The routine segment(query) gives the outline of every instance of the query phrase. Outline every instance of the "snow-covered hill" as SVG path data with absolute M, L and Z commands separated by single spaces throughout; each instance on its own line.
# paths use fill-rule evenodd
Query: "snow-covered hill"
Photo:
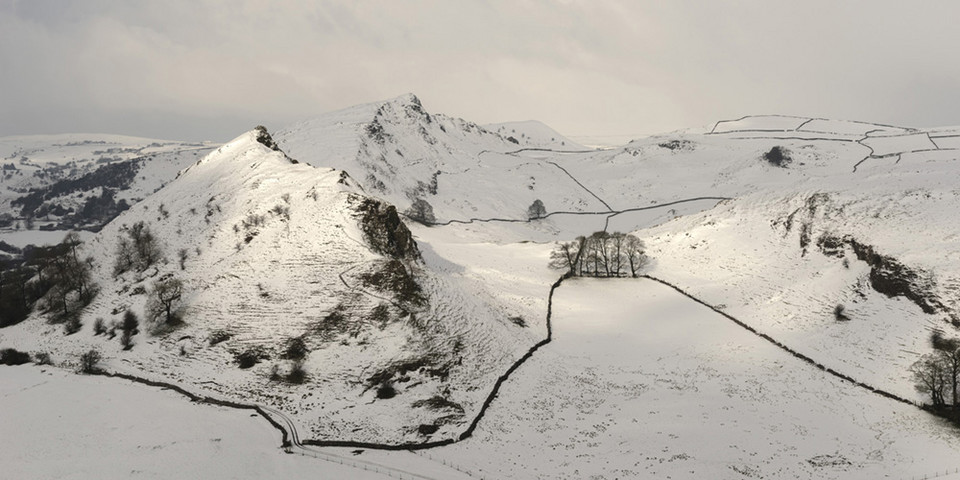
M 537 199 L 550 199 L 549 208 L 556 210 L 582 211 L 601 210 L 606 208 L 550 160 L 520 155 L 527 146 L 510 140 L 509 131 L 501 134 L 463 120 L 426 112 L 416 96 L 406 95 L 389 101 L 349 108 L 286 128 L 276 134 L 277 143 L 292 156 L 316 166 L 333 165 L 348 172 L 371 194 L 384 198 L 404 211 L 417 199 L 423 199 L 431 204 L 438 223 L 475 218 L 493 218 L 526 219 L 526 209 Z M 526 139 L 533 145 L 551 145 L 551 139 L 538 137 L 543 129 L 531 129 Z
M 59 325 L 49 325 L 39 316 L 2 332 L 2 341 L 35 351 L 50 351 L 61 360 L 74 359 L 92 346 L 105 352 L 108 368 L 173 381 L 222 396 L 275 405 L 302 421 L 310 437 L 373 441 L 419 441 L 457 436 L 475 415 L 495 379 L 545 333 L 541 321 L 542 298 L 518 307 L 480 289 L 457 273 L 462 267 L 437 261 L 425 261 L 392 207 L 366 196 L 345 172 L 298 163 L 267 145 L 273 145 L 264 130 L 244 134 L 181 172 L 177 179 L 118 217 L 85 245 L 83 255 L 92 255 L 101 293 L 83 313 L 84 329 L 64 338 Z M 155 284 L 173 278 L 182 282 L 183 325 L 162 336 L 139 335 L 131 352 L 93 332 L 95 319 L 118 323 L 124 311 L 145 312 Z M 119 243 L 141 220 L 158 240 L 166 259 L 141 272 L 129 271 L 114 276 Z M 304 386 L 270 378 L 286 376 L 295 362 L 284 359 L 288 341 L 301 338 L 310 352 L 302 364 L 309 380 Z M 241 369 L 237 364 L 243 354 L 260 359 L 253 368 Z M 509 319 L 530 317 L 530 324 Z
M 547 149 L 517 149 L 485 134 L 449 136 L 453 128 L 424 135 L 439 116 L 393 114 L 406 108 L 422 113 L 419 102 L 403 97 L 357 112 L 354 128 L 363 144 L 370 124 L 383 126 L 383 148 L 373 153 L 365 148 L 345 157 L 325 156 L 327 164 L 364 171 L 378 158 L 413 172 L 425 157 L 445 172 L 458 168 L 473 181 L 455 184 L 456 175 L 439 175 L 435 188 L 411 194 L 409 179 L 384 175 L 379 193 L 402 205 L 404 188 L 408 200 L 421 195 L 434 205 L 446 233 L 435 233 L 436 228 L 417 231 L 427 244 L 447 243 L 451 232 L 489 242 L 568 240 L 600 229 L 633 231 L 649 242 L 654 263 L 649 271 L 724 307 L 753 326 L 822 363 L 872 385 L 921 402 L 907 368 L 928 349 L 931 330 L 942 329 L 949 337 L 960 334 L 948 321 L 957 317 L 957 287 L 960 277 L 956 254 L 958 225 L 951 216 L 959 205 L 957 180 L 960 128 L 922 130 L 861 122 L 781 116 L 758 116 L 718 122 L 709 129 L 683 131 L 634 141 L 620 148 L 572 153 Z M 298 127 L 287 130 L 283 141 L 293 148 L 312 143 L 320 153 L 324 132 Z M 548 217 L 527 224 L 523 206 L 532 198 L 543 200 Z M 837 323 L 832 311 L 842 303 L 853 320 Z M 443 144 L 446 156 L 430 149 Z M 522 169 L 537 170 L 527 178 Z
M 577 146 L 539 122 L 519 122 L 486 126 L 428 112 L 414 95 L 333 112 L 280 130 L 272 139 L 261 129 L 246 133 L 180 172 L 177 178 L 117 218 L 83 246 L 95 259 L 102 292 L 84 313 L 84 330 L 67 337 L 38 314 L 20 325 L 0 329 L 0 346 L 55 352 L 66 361 L 94 345 L 106 352 L 108 368 L 174 381 L 205 393 L 274 405 L 304 424 L 303 435 L 318 439 L 416 442 L 457 437 L 479 410 L 497 377 L 547 334 L 548 291 L 560 273 L 546 266 L 555 243 L 602 230 L 631 232 L 646 241 L 651 262 L 643 273 L 663 279 L 832 371 L 915 402 L 926 400 L 914 390 L 909 366 L 929 349 L 931 331 L 959 338 L 960 226 L 952 217 L 960 205 L 960 128 L 916 129 L 860 122 L 768 115 L 721 121 L 709 127 L 660 135 L 601 150 Z M 531 426 L 540 410 L 561 398 L 578 425 L 600 425 L 597 411 L 582 402 L 627 380 L 615 372 L 600 387 L 582 375 L 564 380 L 575 369 L 590 371 L 592 346 L 566 356 L 562 342 L 541 348 L 556 365 L 532 364 L 527 381 L 545 371 L 559 379 L 533 391 L 536 403 L 522 407 L 525 389 L 506 390 L 507 404 L 488 411 L 498 419 L 458 448 L 492 452 L 497 472 L 537 465 L 537 459 L 517 459 L 506 438 L 539 446 L 540 435 L 565 425 Z M 800 447 L 804 454 L 769 468 L 744 461 L 745 451 L 709 460 L 738 475 L 745 472 L 829 477 L 837 471 L 808 466 L 823 460 L 845 472 L 877 472 L 890 463 L 919 458 L 898 444 L 884 461 L 858 446 L 853 454 L 814 451 L 813 444 L 832 435 L 829 424 L 798 444 L 789 428 L 770 429 L 763 438 L 777 448 L 749 447 L 769 457 Z M 185 325 L 164 336 L 138 336 L 132 352 L 92 334 L 93 319 L 117 320 L 125 310 L 143 312 L 155 281 L 176 277 L 184 282 Z M 857 386 L 781 358 L 782 350 L 763 350 L 793 375 L 822 389 L 827 402 L 792 402 L 793 409 L 823 409 L 836 400 L 853 412 L 860 404 L 879 409 L 887 400 Z M 582 322 L 602 321 L 608 310 L 652 291 L 648 282 L 631 281 L 603 291 L 605 283 L 569 283 L 561 289 L 584 289 L 563 311 Z M 140 220 L 149 223 L 168 260 L 139 273 L 113 274 L 118 242 Z M 857 417 L 846 426 L 861 440 L 893 423 L 912 422 L 921 414 L 899 403 L 894 416 Z M 652 444 L 635 432 L 618 436 L 594 428 L 590 448 L 636 442 L 622 449 L 636 455 Z M 284 357 L 288 340 L 302 338 L 309 350 L 304 385 L 283 380 L 298 361 Z M 920 430 L 903 426 L 904 436 L 932 435 L 930 452 L 956 451 L 945 425 L 927 421 Z M 682 364 L 730 359 L 744 341 L 739 334 Z M 734 386 L 776 376 L 737 363 L 721 370 Z M 436 218 L 417 223 L 402 215 L 416 201 L 428 202 Z M 685 340 L 674 330 L 652 329 L 664 348 Z M 791 417 L 840 424 L 844 415 L 823 416 L 811 411 Z M 669 368 L 659 365 L 644 370 L 658 382 L 671 382 Z M 550 434 L 553 446 L 577 455 L 578 444 Z M 775 408 L 767 403 L 755 408 L 767 422 L 776 422 Z M 678 399 L 665 387 L 653 399 L 665 406 Z M 248 370 L 237 367 L 243 353 L 261 360 Z M 771 395 L 818 395 L 781 386 Z M 664 355 L 628 356 L 636 362 L 661 362 Z M 718 423 L 752 421 L 733 414 L 716 417 Z M 615 478 L 596 463 L 588 471 L 600 478 Z M 532 219 L 529 208 L 538 199 L 546 210 Z M 729 409 L 757 399 L 738 394 Z M 597 369 L 621 369 L 623 357 Z M 667 314 L 688 317 L 685 309 L 666 308 Z M 699 330 L 711 319 L 684 323 Z M 637 423 L 660 427 L 666 424 L 637 418 Z M 663 302 L 679 302 L 686 297 L 660 296 Z M 644 410 L 626 399 L 633 416 Z M 610 405 L 602 415 L 614 415 L 620 405 Z M 639 464 L 620 470 L 640 473 Z

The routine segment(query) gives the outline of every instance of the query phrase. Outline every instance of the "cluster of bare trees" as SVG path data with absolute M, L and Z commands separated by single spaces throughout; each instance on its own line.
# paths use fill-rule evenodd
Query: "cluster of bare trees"
M 550 267 L 559 270 L 565 270 L 572 276 L 590 276 L 619 277 L 626 276 L 637 277 L 640 269 L 648 263 L 644 242 L 634 235 L 617 232 L 609 233 L 605 231 L 598 231 L 587 237 L 581 236 L 570 242 L 560 243 L 550 255 Z
M 945 339 L 939 332 L 935 332 L 932 338 L 934 351 L 924 355 L 910 367 L 916 388 L 919 392 L 929 395 L 934 408 L 941 408 L 952 405 L 955 409 L 958 405 L 958 397 L 960 397 L 960 380 L 960 339 L 955 338 Z
M 47 247 L 31 247 L 25 251 L 23 265 L 3 271 L 0 280 L 0 327 L 16 323 L 26 318 L 38 300 L 44 300 L 38 304 L 51 314 L 50 321 L 56 323 L 67 322 L 67 333 L 73 333 L 79 329 L 79 311 L 93 300 L 99 287 L 92 281 L 93 258 L 82 256 L 82 241 L 77 233 L 70 232 L 59 245 Z
M 79 310 L 91 302 L 96 293 L 96 287 L 91 280 L 93 261 L 92 257 L 82 258 L 79 252 L 82 242 L 77 232 L 70 232 L 65 237 L 62 243 L 55 248 L 47 266 L 48 274 L 52 285 L 47 294 L 47 304 L 50 311 L 55 312 L 54 318 L 68 320 L 68 333 L 73 333 L 79 329 Z M 40 269 L 40 276 L 44 271 Z
M 143 271 L 162 259 L 163 255 L 158 240 L 153 234 L 147 223 L 140 221 L 123 230 L 118 240 L 117 247 L 117 255 L 114 266 L 114 275 L 117 276 L 129 270 Z

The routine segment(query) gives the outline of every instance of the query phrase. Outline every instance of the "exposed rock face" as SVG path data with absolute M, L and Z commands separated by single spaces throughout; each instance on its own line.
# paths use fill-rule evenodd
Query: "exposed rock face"
M 257 142 L 258 142 L 274 151 L 281 153 L 292 163 L 296 164 L 300 162 L 290 157 L 283 152 L 264 126 L 258 125 L 255 129 Z
M 411 233 L 399 216 L 394 206 L 374 199 L 366 198 L 361 200 L 357 197 L 359 203 L 356 207 L 356 211 L 360 214 L 360 225 L 365 235 L 367 243 L 377 252 L 399 260 L 416 260 L 420 258 L 420 253 Z
M 866 262 L 871 267 L 869 278 L 872 288 L 878 292 L 890 297 L 899 296 L 906 297 L 921 308 L 925 313 L 930 314 L 947 311 L 946 307 L 933 292 L 933 282 L 927 272 L 910 268 L 895 258 L 877 253 L 873 246 L 861 243 L 848 234 L 842 238 L 830 235 L 823 235 L 818 240 L 817 244 L 824 255 L 843 257 L 843 245 L 849 245 L 859 260 Z

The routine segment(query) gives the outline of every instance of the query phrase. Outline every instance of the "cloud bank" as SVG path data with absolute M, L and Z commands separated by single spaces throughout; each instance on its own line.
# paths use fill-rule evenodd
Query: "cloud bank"
M 536 0 L 469 2 L 429 1 L 244 1 L 0 0 L 0 135 L 70 132 L 110 132 L 162 138 L 226 140 L 259 123 L 275 128 L 334 109 L 414 92 L 429 109 L 483 123 L 536 118 L 571 136 L 632 136 L 662 132 L 750 114 L 776 113 L 872 121 L 910 126 L 960 125 L 960 63 L 953 61 L 960 36 L 952 21 L 960 16 L 960 4 L 952 2 L 849 1 L 620 1 Z

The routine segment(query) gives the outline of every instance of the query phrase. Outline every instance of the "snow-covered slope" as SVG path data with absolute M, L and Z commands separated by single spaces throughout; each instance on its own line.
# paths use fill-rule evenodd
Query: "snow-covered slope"
M 416 96 L 406 95 L 389 101 L 349 108 L 289 127 L 275 134 L 278 144 L 292 156 L 313 165 L 332 166 L 348 171 L 370 194 L 380 196 L 404 211 L 418 197 L 432 205 L 437 222 L 475 218 L 527 219 L 526 210 L 538 197 L 546 202 L 551 210 L 590 211 L 606 208 L 547 158 L 526 157 L 516 153 L 526 147 L 507 138 L 511 135 L 493 132 L 468 121 L 425 112 Z M 539 139 L 532 130 L 530 135 L 537 144 L 549 144 L 549 138 Z
M 540 322 L 524 326 L 508 319 L 531 310 L 540 318 L 542 302 L 532 308 L 519 308 L 474 288 L 474 283 L 456 272 L 462 268 L 440 260 L 427 249 L 423 260 L 391 207 L 367 198 L 345 172 L 298 163 L 271 147 L 264 131 L 252 131 L 235 139 L 180 173 L 178 178 L 113 221 L 84 247 L 95 260 L 94 278 L 100 282 L 101 294 L 83 313 L 84 329 L 77 334 L 63 338 L 60 326 L 47 325 L 39 316 L 0 332 L 0 341 L 36 351 L 50 351 L 60 360 L 74 359 L 91 346 L 105 351 L 108 368 L 168 380 L 230 398 L 275 405 L 302 421 L 310 438 L 370 441 L 421 441 L 456 436 L 469 424 L 496 378 L 545 333 Z M 158 337 L 138 336 L 132 351 L 123 351 L 118 343 L 93 334 L 94 318 L 114 323 L 125 311 L 144 312 L 154 284 L 169 277 L 183 281 L 184 326 Z M 144 221 L 161 244 L 166 260 L 143 271 L 113 275 L 118 241 L 138 221 Z M 310 380 L 303 386 L 270 379 L 273 374 L 286 375 L 294 363 L 283 358 L 287 341 L 302 338 L 310 351 L 303 365 Z M 238 369 L 237 359 L 245 352 L 262 360 L 250 369 Z M 397 396 L 380 395 L 379 389 L 390 385 Z
M 770 115 L 720 121 L 706 129 L 683 131 L 637 140 L 618 148 L 574 153 L 548 149 L 521 150 L 482 134 L 450 140 L 453 129 L 420 136 L 434 124 L 413 99 L 405 97 L 371 107 L 356 119 L 359 143 L 371 145 L 363 128 L 382 126 L 383 149 L 361 149 L 347 157 L 326 157 L 328 165 L 361 170 L 378 159 L 403 167 L 400 172 L 415 170 L 424 156 L 445 172 L 460 169 L 471 181 L 456 184 L 457 174 L 443 175 L 426 197 L 436 207 L 438 222 L 482 220 L 443 228 L 493 243 L 562 240 L 604 229 L 636 232 L 650 243 L 654 261 L 651 272 L 699 294 L 817 360 L 874 385 L 918 401 L 907 367 L 926 351 L 931 329 L 942 329 L 950 336 L 960 335 L 946 319 L 956 319 L 960 270 L 955 253 L 960 232 L 951 214 L 959 208 L 957 174 L 960 169 L 960 128 L 943 128 L 924 130 L 852 121 Z M 286 132 L 285 142 L 291 146 L 312 144 L 314 151 L 323 151 L 324 133 L 296 127 Z M 383 176 L 384 187 L 373 191 L 402 205 L 396 192 L 411 182 L 392 176 Z M 523 206 L 532 198 L 542 199 L 548 217 L 526 224 Z M 906 274 L 909 286 L 885 287 L 873 278 L 893 269 L 889 277 Z M 839 303 L 848 309 L 854 321 L 837 323 L 831 314 Z M 445 156 L 416 154 L 436 144 L 447 146 Z M 418 113 L 397 118 L 396 110 Z M 839 244 L 822 249 L 817 243 Z
M 444 117 L 426 114 L 414 97 L 401 98 L 352 110 L 354 135 L 345 134 L 343 123 L 326 122 L 339 136 L 303 126 L 287 129 L 281 142 L 304 151 L 321 152 L 324 141 L 349 137 L 363 146 L 339 156 L 325 156 L 326 164 L 368 172 L 377 160 L 398 167 L 398 175 L 384 175 L 373 192 L 402 205 L 401 190 L 409 200 L 421 195 L 433 204 L 439 221 L 480 219 L 467 225 L 455 223 L 444 229 L 488 242 L 563 240 L 602 229 L 632 231 L 649 240 L 655 262 L 650 272 L 692 290 L 815 359 L 877 386 L 917 400 L 907 368 L 925 350 L 931 328 L 957 335 L 945 320 L 956 316 L 960 270 L 956 265 L 957 226 L 949 217 L 958 206 L 958 128 L 923 130 L 850 121 L 769 115 L 718 122 L 709 129 L 683 131 L 637 140 L 619 148 L 573 153 L 540 149 L 523 150 L 480 132 L 455 136 L 456 128 L 437 129 Z M 887 266 L 867 264 L 867 249 L 917 275 L 912 293 L 876 287 L 870 277 Z M 441 173 L 433 187 L 415 192 L 404 173 L 423 168 L 424 159 Z M 549 217 L 526 224 L 524 207 L 532 197 L 543 200 Z M 855 321 L 836 323 L 831 312 L 842 302 Z M 909 296 L 930 298 L 938 307 L 925 313 Z M 818 248 L 817 241 L 842 242 L 839 252 Z M 786 158 L 779 164 L 766 158 L 776 149 Z M 445 243 L 433 240 L 429 229 L 420 233 L 427 243 Z M 457 168 L 469 182 L 458 182 Z M 729 199 L 711 210 L 721 197 Z
M 338 111 L 281 130 L 272 140 L 255 130 L 220 148 L 111 223 L 84 247 L 96 260 L 102 293 L 84 314 L 85 330 L 67 338 L 36 315 L 23 324 L 0 330 L 0 344 L 31 350 L 53 350 L 66 360 L 95 344 L 108 354 L 107 367 L 172 380 L 204 392 L 279 406 L 305 426 L 306 436 L 323 439 L 411 442 L 456 437 L 475 415 L 497 376 L 546 334 L 547 293 L 560 273 L 546 267 L 553 244 L 604 229 L 633 232 L 646 241 L 652 262 L 643 272 L 671 283 L 826 368 L 911 401 L 925 401 L 914 389 L 908 367 L 928 350 L 931 330 L 959 337 L 960 225 L 952 217 L 960 207 L 960 128 L 924 130 L 860 122 L 768 115 L 721 121 L 709 127 L 644 138 L 604 151 L 575 148 L 546 126 L 531 121 L 485 127 L 426 111 L 415 96 L 407 96 Z M 657 355 L 622 351 L 608 364 L 590 363 L 608 344 L 578 350 L 559 341 L 537 351 L 558 364 L 524 364 L 527 386 L 540 374 L 554 375 L 556 382 L 501 392 L 509 402 L 487 412 L 497 418 L 454 452 L 489 451 L 501 477 L 542 460 L 517 458 L 510 441 L 552 446 L 593 464 L 584 471 L 603 479 L 652 472 L 685 475 L 688 458 L 654 455 L 614 472 L 604 471 L 596 448 L 618 448 L 638 456 L 655 443 L 631 428 L 668 428 L 630 394 L 599 410 L 590 404 L 608 390 L 629 387 L 622 362 L 653 363 L 645 372 L 657 385 L 683 382 L 661 363 L 679 334 L 650 326 L 658 336 Z M 719 465 L 730 475 L 830 476 L 845 471 L 877 472 L 890 464 L 956 450 L 956 444 L 938 439 L 951 431 L 933 421 L 897 430 L 911 438 L 931 435 L 930 454 L 882 440 L 890 456 L 878 461 L 868 436 L 923 416 L 900 403 L 893 415 L 867 416 L 817 413 L 831 407 L 883 409 L 889 400 L 785 357 L 786 353 L 764 343 L 762 355 L 811 388 L 779 385 L 771 396 L 809 399 L 790 403 L 795 422 L 821 421 L 809 439 L 796 440 L 794 426 L 767 429 L 760 440 L 747 437 L 752 425 L 735 431 L 750 448 L 692 463 L 699 469 Z M 727 344 L 696 346 L 681 366 L 733 410 L 742 405 L 777 423 L 776 404 L 733 389 L 779 379 L 777 371 L 758 370 L 735 356 L 750 333 L 723 331 Z M 163 337 L 139 337 L 129 353 L 91 333 L 92 318 L 116 319 L 127 309 L 142 312 L 153 283 L 170 275 L 185 281 L 186 325 Z M 136 221 L 147 221 L 162 242 L 168 261 L 139 274 L 112 275 L 117 240 Z M 586 292 L 562 310 L 579 321 L 604 319 L 584 304 L 617 306 L 653 291 L 637 281 L 624 288 L 611 278 L 611 296 L 604 295 L 606 283 L 569 282 L 562 287 Z M 269 378 L 285 376 L 295 362 L 283 357 L 284 343 L 302 337 L 311 351 L 305 365 L 310 380 L 301 386 Z M 688 310 L 672 307 L 686 297 L 659 295 L 665 317 L 676 315 L 702 340 L 721 316 L 691 320 Z M 544 427 L 535 422 L 559 400 L 588 440 L 567 441 L 563 417 Z M 421 225 L 397 215 L 419 199 L 431 204 L 437 219 Z M 709 432 L 724 437 L 728 423 L 751 422 L 736 412 L 714 416 L 708 408 L 698 414 L 714 422 Z M 669 387 L 652 388 L 660 405 L 693 400 Z M 236 368 L 236 356 L 257 351 L 263 360 L 247 371 Z M 723 361 L 723 383 L 691 365 Z M 638 417 L 631 425 L 605 421 L 623 405 Z M 677 456 L 702 443 L 669 437 Z M 547 213 L 531 220 L 527 207 L 541 199 Z M 613 373 L 600 384 L 590 380 L 594 367 Z M 842 453 L 844 432 L 863 445 Z M 798 450 L 792 464 L 773 458 Z M 835 451 L 813 448 L 829 438 Z M 771 461 L 761 465 L 748 458 L 757 455 Z M 378 394 L 390 385 L 398 396 Z M 842 303 L 846 319 L 833 313 Z

